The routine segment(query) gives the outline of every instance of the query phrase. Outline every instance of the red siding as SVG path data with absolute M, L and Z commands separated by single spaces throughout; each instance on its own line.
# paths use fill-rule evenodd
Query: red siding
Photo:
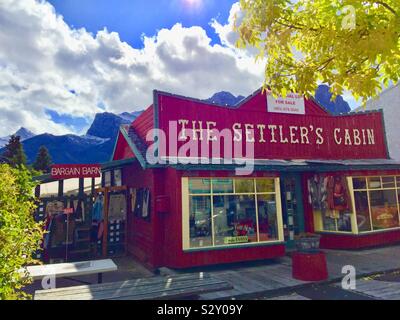
M 241 125 L 242 137 L 241 142 L 234 143 L 242 146 L 242 150 L 246 150 L 246 140 L 244 136 L 244 130 L 245 124 L 252 125 L 254 129 L 254 154 L 247 154 L 247 156 L 255 159 L 326 159 L 330 160 L 339 159 L 380 159 L 387 158 L 387 153 L 383 127 L 382 116 L 381 112 L 363 113 L 341 116 L 332 116 L 327 114 L 311 100 L 306 102 L 308 110 L 306 115 L 274 113 L 267 112 L 267 104 L 265 96 L 259 92 L 237 108 L 221 107 L 192 100 L 160 93 L 158 97 L 158 110 L 159 128 L 168 134 L 170 123 L 180 120 L 189 120 L 186 131 L 188 136 L 194 120 L 197 130 L 199 126 L 198 120 L 203 122 L 203 141 L 206 141 L 206 121 L 216 122 L 215 128 L 220 132 L 227 129 L 233 134 L 233 127 L 235 123 Z M 179 148 L 188 143 L 189 138 L 183 141 L 177 141 L 178 149 L 159 150 L 162 156 L 176 156 Z M 307 131 L 307 138 L 300 144 L 300 127 Z M 375 143 L 368 144 L 367 131 L 374 132 Z M 264 128 L 262 134 L 256 125 L 276 125 L 275 129 Z M 351 135 L 351 145 L 345 142 L 345 133 L 348 129 Z M 356 130 L 360 143 L 356 145 L 354 141 L 353 130 Z M 231 154 L 225 156 L 223 147 L 221 153 L 215 157 L 232 158 Z M 292 143 L 286 140 L 291 138 L 290 127 L 294 128 Z M 208 143 L 209 154 L 212 154 L 213 144 Z M 340 143 L 335 142 L 335 132 Z M 224 139 L 219 139 L 220 143 L 225 143 Z M 199 141 L 197 150 L 201 150 Z M 180 130 L 182 125 L 180 124 L 177 129 Z M 334 130 L 340 129 L 339 134 Z M 240 159 L 241 155 L 235 157 Z
M 126 140 L 120 132 L 118 136 L 115 148 L 114 155 L 112 160 L 120 160 L 134 158 L 135 156 L 132 150 L 128 144 Z
M 123 184 L 130 188 L 150 188 L 151 216 L 151 220 L 147 221 L 141 218 L 133 216 L 130 207 L 128 211 L 128 252 L 134 256 L 140 261 L 150 268 L 154 265 L 154 251 L 157 250 L 157 246 L 154 242 L 153 232 L 154 228 L 154 195 L 153 172 L 150 170 L 143 170 L 138 162 L 131 165 L 123 167 Z M 129 208 L 130 206 L 130 200 L 129 202 Z
M 320 247 L 324 249 L 357 249 L 373 247 L 383 245 L 392 244 L 400 242 L 400 230 L 394 230 L 390 231 L 386 231 L 362 235 L 350 235 L 328 234 L 323 234 L 321 238 Z
M 136 119 L 134 121 L 131 125 L 133 129 L 135 129 L 136 133 L 141 137 L 143 141 L 146 141 L 146 136 L 149 130 L 153 129 L 154 127 L 154 110 L 153 105 L 149 107 Z

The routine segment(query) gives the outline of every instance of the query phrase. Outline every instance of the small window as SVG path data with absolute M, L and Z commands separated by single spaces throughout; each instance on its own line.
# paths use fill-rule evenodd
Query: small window
M 382 177 L 382 187 L 385 188 L 395 188 L 395 181 L 394 177 Z
M 366 179 L 364 178 L 353 178 L 353 187 L 355 190 L 366 189 L 367 189 Z
M 211 190 L 211 180 L 209 179 L 195 178 L 189 180 L 189 193 L 192 194 L 209 194 Z
M 116 169 L 118 170 L 114 170 L 114 185 L 117 186 L 122 186 L 122 174 L 121 169 Z
M 254 193 L 254 179 L 235 179 L 235 193 Z
M 368 178 L 368 188 L 371 189 L 378 189 L 382 187 L 381 181 L 380 177 L 370 177 L 372 178 Z
M 55 181 L 53 182 L 45 183 L 40 185 L 40 197 L 43 198 L 56 197 L 58 196 L 59 186 L 59 181 Z
M 102 179 L 101 177 L 97 177 L 96 179 L 95 177 L 94 184 L 94 189 L 97 189 L 102 187 Z
M 274 193 L 275 191 L 275 180 L 273 179 L 256 179 L 256 183 L 257 193 Z
M 84 178 L 84 193 L 87 195 L 91 195 L 92 193 L 92 178 Z
M 214 179 L 212 180 L 213 188 L 213 193 L 221 193 L 219 194 L 226 193 L 233 193 L 233 180 L 231 179 Z
M 65 196 L 78 195 L 79 193 L 79 179 L 77 178 L 73 178 L 75 179 L 68 179 L 63 181 L 63 195 Z
M 106 171 L 104 174 L 104 186 L 107 187 L 111 186 L 111 171 Z

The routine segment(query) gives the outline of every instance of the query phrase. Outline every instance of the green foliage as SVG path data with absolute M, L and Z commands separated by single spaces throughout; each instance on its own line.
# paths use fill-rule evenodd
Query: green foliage
M 236 18 L 235 29 L 239 32 L 240 38 L 237 44 L 240 48 L 250 45 L 259 50 L 257 59 L 266 59 L 264 86 L 270 88 L 274 95 L 284 95 L 290 91 L 300 93 L 309 96 L 314 94 L 319 82 L 329 84 L 334 95 L 342 94 L 345 89 L 351 91 L 356 99 L 360 98 L 364 101 L 378 95 L 382 89 L 382 84 L 388 86 L 390 82 L 396 83 L 400 78 L 400 0 L 372 1 L 346 0 L 241 0 L 240 2 L 244 17 L 241 22 Z
M 0 167 L 0 300 L 11 299 L 24 299 L 29 297 L 20 290 L 31 281 L 26 275 L 22 275 L 18 272 L 23 266 L 38 263 L 31 256 L 36 250 L 40 249 L 40 245 L 43 235 L 42 224 L 34 222 L 33 212 L 35 208 L 35 202 L 32 191 L 35 186 L 30 173 L 26 168 L 22 166 L 17 169 L 13 168 L 6 164 L 1 164 Z
M 52 163 L 52 160 L 48 150 L 45 146 L 41 146 L 39 149 L 37 156 L 34 163 L 33 164 L 33 169 L 37 171 L 40 171 L 44 173 L 48 173 L 50 171 L 50 167 Z
M 5 150 L 2 157 L 6 158 L 11 166 L 15 167 L 23 165 L 26 165 L 26 156 L 19 136 L 12 135 L 9 141 L 5 147 Z

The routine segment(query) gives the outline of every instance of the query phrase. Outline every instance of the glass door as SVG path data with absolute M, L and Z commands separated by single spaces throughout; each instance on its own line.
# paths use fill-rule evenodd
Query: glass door
M 283 213 L 284 236 L 287 249 L 291 249 L 294 248 L 294 243 L 295 237 L 304 231 L 304 218 L 303 199 L 301 182 L 301 178 L 300 174 L 290 174 L 282 176 L 281 182 L 282 205 Z

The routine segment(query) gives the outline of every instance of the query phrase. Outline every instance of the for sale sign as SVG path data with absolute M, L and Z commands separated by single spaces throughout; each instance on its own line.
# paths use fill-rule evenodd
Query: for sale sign
M 75 178 L 94 178 L 101 177 L 101 166 L 98 164 L 82 164 L 78 165 L 53 165 L 51 168 L 51 177 L 57 180 Z
M 290 93 L 285 97 L 279 97 L 275 98 L 272 94 L 268 93 L 267 96 L 267 106 L 269 112 L 280 113 L 292 114 L 305 115 L 305 102 L 304 97 L 298 94 L 294 93 Z

